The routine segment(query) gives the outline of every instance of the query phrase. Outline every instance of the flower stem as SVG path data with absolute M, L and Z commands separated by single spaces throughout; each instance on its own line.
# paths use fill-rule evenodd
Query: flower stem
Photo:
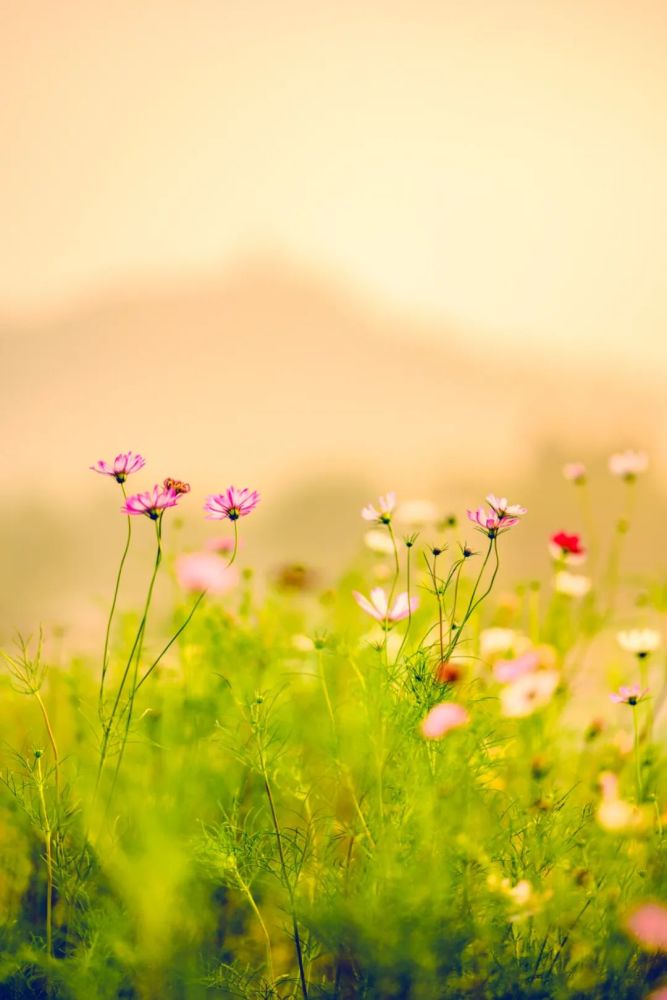
M 60 792 L 59 765 L 59 754 L 54 734 L 45 705 L 39 691 L 35 689 L 34 693 L 41 710 L 54 758 L 54 775 L 56 795 L 59 800 Z
M 104 685 L 108 667 L 110 634 L 122 576 L 131 541 L 132 528 L 131 523 L 131 517 L 127 515 L 127 533 L 125 546 L 121 558 L 116 578 L 112 601 L 106 627 L 99 694 L 98 705 L 99 717 L 103 718 Z M 124 499 L 127 499 L 125 484 L 120 483 Z
M 47 874 L 46 921 L 46 933 L 47 951 L 49 958 L 53 955 L 52 932 L 52 908 L 53 886 L 52 839 L 52 829 L 50 824 L 44 792 L 44 778 L 41 763 L 41 757 L 37 757 L 37 770 L 38 776 L 37 785 L 40 804 L 43 816 Z
M 639 727 L 637 717 L 637 709 L 634 705 L 632 709 L 634 732 L 634 750 L 636 774 L 637 792 L 637 797 L 638 805 L 643 799 L 643 792 L 641 770 L 640 748 Z

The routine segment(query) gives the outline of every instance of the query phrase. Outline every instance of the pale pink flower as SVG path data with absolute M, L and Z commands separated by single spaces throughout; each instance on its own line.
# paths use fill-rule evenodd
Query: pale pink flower
M 564 569 L 555 574 L 554 581 L 554 586 L 557 593 L 570 597 L 577 598 L 583 598 L 591 591 L 592 581 L 588 576 L 573 574 Z
M 400 593 L 396 598 L 391 608 L 389 608 L 387 595 L 382 587 L 372 589 L 370 596 L 370 602 L 363 594 L 353 590 L 353 596 L 360 607 L 380 623 L 394 623 L 406 619 L 418 606 L 419 600 L 416 596 L 409 598 L 406 592 Z
M 176 561 L 176 574 L 179 583 L 184 590 L 191 592 L 208 592 L 215 595 L 223 595 L 233 588 L 238 582 L 239 576 L 236 567 L 229 567 L 225 565 L 224 561 L 214 554 L 209 552 L 200 552 L 180 555 Z
M 602 794 L 602 798 L 596 811 L 596 819 L 599 825 L 611 833 L 628 834 L 645 829 L 650 823 L 650 815 L 646 808 L 635 805 L 622 799 L 619 793 L 619 778 L 614 772 L 605 771 L 600 774 L 598 779 Z
M 233 537 L 218 537 L 208 539 L 205 543 L 205 547 L 209 552 L 230 553 L 234 550 L 235 544 Z M 238 539 L 237 549 L 242 549 L 244 545 L 243 539 Z
M 549 703 L 560 681 L 559 673 L 554 670 L 541 670 L 524 674 L 505 687 L 501 692 L 501 709 L 504 716 L 512 718 L 526 717 Z
M 491 493 L 486 498 L 486 502 L 490 505 L 502 521 L 508 517 L 515 518 L 519 518 L 527 513 L 527 509 L 521 505 L 517 504 L 509 504 L 507 498 L 503 497 L 498 497 Z
M 626 928 L 642 947 L 649 951 L 667 951 L 667 907 L 658 903 L 646 903 L 633 912 L 626 921 Z
M 423 737 L 430 740 L 437 740 L 442 738 L 452 729 L 466 725 L 470 720 L 469 714 L 465 708 L 459 704 L 452 702 L 444 702 L 434 706 L 422 721 L 420 726 Z
M 157 520 L 164 510 L 170 507 L 176 506 L 181 495 L 170 489 L 166 490 L 156 484 L 151 491 L 144 492 L 128 497 L 121 509 L 122 512 L 128 515 L 145 515 L 153 520 Z
M 651 992 L 645 1000 L 667 1000 L 667 986 L 663 986 L 654 991 Z
M 618 691 L 610 694 L 610 700 L 615 703 L 620 704 L 626 704 L 633 707 L 648 697 L 649 689 L 642 689 L 638 684 L 633 685 L 623 686 L 619 687 Z
M 369 521 L 376 522 L 380 524 L 389 524 L 396 505 L 396 496 L 395 492 L 389 492 L 384 496 L 380 496 L 378 500 L 378 508 L 371 504 L 362 509 L 361 515 L 364 520 Z
M 122 453 L 116 456 L 112 464 L 99 460 L 95 465 L 90 467 L 91 470 L 115 478 L 118 483 L 124 483 L 127 476 L 139 470 L 145 465 L 145 461 L 143 457 L 130 451 L 126 453 Z
M 568 463 L 563 466 L 562 472 L 565 479 L 572 482 L 576 485 L 581 485 L 586 482 L 587 474 L 586 466 L 580 462 L 575 462 L 571 463 Z
M 506 516 L 501 518 L 495 511 L 487 511 L 482 506 L 475 510 L 467 510 L 468 519 L 473 522 L 482 533 L 486 534 L 489 539 L 493 539 L 519 522 L 518 517 L 514 517 Z
M 627 450 L 625 452 L 615 453 L 609 459 L 609 469 L 612 474 L 627 481 L 633 481 L 640 474 L 647 470 L 649 462 L 646 452 Z
M 535 650 L 529 650 L 511 660 L 500 660 L 496 662 L 493 668 L 494 677 L 501 683 L 506 683 L 514 681 L 519 677 L 536 670 L 540 663 L 541 658 L 539 653 Z
M 256 491 L 251 492 L 248 488 L 238 489 L 232 486 L 222 493 L 208 496 L 205 503 L 204 508 L 208 513 L 208 519 L 216 519 L 221 520 L 227 518 L 234 521 L 241 517 L 246 516 L 252 512 L 260 500 L 260 494 Z

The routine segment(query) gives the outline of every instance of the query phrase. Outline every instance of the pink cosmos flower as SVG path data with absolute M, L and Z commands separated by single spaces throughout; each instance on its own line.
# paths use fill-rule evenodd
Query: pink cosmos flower
M 496 662 L 493 668 L 494 677 L 501 683 L 507 683 L 515 680 L 525 674 L 530 673 L 537 669 L 540 663 L 540 654 L 534 650 L 530 650 L 515 658 L 510 660 L 500 660 Z
M 626 922 L 626 928 L 644 949 L 651 951 L 667 951 L 667 907 L 657 903 L 646 903 L 634 911 L 628 918 Z
M 640 451 L 627 450 L 627 451 L 614 454 L 609 458 L 609 469 L 612 474 L 625 480 L 631 482 L 640 474 L 646 471 L 649 463 L 647 454 Z
M 587 474 L 586 466 L 580 462 L 573 462 L 564 465 L 562 471 L 565 479 L 572 482 L 576 485 L 581 485 L 586 482 Z
M 380 496 L 378 500 L 378 508 L 370 504 L 362 509 L 361 515 L 364 520 L 376 522 L 382 524 L 389 524 L 391 521 L 391 517 L 396 505 L 396 493 L 390 492 L 384 496 Z
M 502 520 L 508 517 L 518 518 L 527 513 L 527 509 L 521 505 L 517 504 L 509 504 L 508 500 L 504 497 L 500 498 L 490 493 L 486 498 L 486 502 L 490 505 L 497 515 Z
M 234 521 L 251 513 L 257 505 L 260 499 L 258 491 L 251 491 L 247 488 L 240 489 L 230 486 L 224 493 L 209 495 L 206 500 L 204 508 L 208 513 L 208 519 L 221 520 L 227 518 Z
M 506 516 L 500 517 L 495 510 L 487 511 L 482 506 L 475 510 L 467 510 L 468 519 L 478 526 L 476 528 L 486 535 L 489 539 L 493 539 L 519 522 L 519 517 Z
M 90 467 L 90 469 L 104 475 L 114 477 L 118 483 L 122 483 L 126 481 L 127 476 L 139 470 L 145 465 L 145 461 L 143 457 L 130 451 L 126 453 L 122 453 L 116 456 L 112 464 L 99 460 L 95 465 Z
M 422 721 L 420 728 L 423 737 L 430 740 L 437 740 L 442 738 L 452 729 L 466 725 L 470 720 L 469 714 L 465 708 L 459 704 L 452 702 L 444 702 L 433 707 Z
M 177 505 L 181 495 L 172 490 L 163 488 L 158 485 L 154 485 L 153 490 L 129 496 L 120 511 L 128 515 L 145 515 L 153 520 L 157 520 L 164 510 Z
M 610 700 L 615 703 L 620 704 L 626 704 L 633 707 L 648 697 L 649 689 L 641 689 L 639 685 L 635 684 L 627 686 L 620 686 L 618 692 L 610 693 Z
M 210 552 L 198 552 L 179 556 L 176 561 L 176 572 L 179 583 L 186 591 L 200 593 L 205 591 L 215 595 L 221 595 L 226 593 L 238 583 L 239 575 L 236 567 L 227 567 L 222 559 Z
M 409 598 L 406 592 L 400 593 L 396 598 L 391 608 L 389 608 L 387 595 L 381 586 L 372 590 L 370 596 L 370 602 L 363 594 L 353 590 L 353 596 L 360 607 L 380 623 L 395 623 L 408 617 L 418 606 L 420 600 L 416 596 Z
M 506 717 L 515 718 L 526 717 L 549 703 L 560 681 L 560 676 L 556 670 L 541 670 L 523 674 L 504 688 L 501 693 L 501 712 Z

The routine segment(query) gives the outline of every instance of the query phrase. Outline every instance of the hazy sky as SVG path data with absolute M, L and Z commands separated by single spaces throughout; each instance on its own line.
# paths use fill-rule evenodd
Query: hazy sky
M 500 336 L 560 337 L 562 343 L 623 355 L 638 348 L 665 356 L 667 309 L 665 222 L 667 218 L 667 3 L 636 0 L 280 0 L 0 0 L 0 296 L 0 314 L 45 312 L 106 288 L 214 271 L 255 248 L 281 251 L 342 276 L 386 302 L 456 321 L 501 345 Z

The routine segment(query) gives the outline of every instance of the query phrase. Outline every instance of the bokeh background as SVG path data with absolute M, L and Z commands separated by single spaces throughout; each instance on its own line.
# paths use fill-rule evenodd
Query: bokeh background
M 642 523 L 633 529 L 630 559 L 654 558 L 666 484 L 667 256 L 666 4 L 639 0 L 390 0 L 356 3 L 346 0 L 113 0 L 0 0 L 0 328 L 2 348 L 2 635 L 43 622 L 94 633 L 102 620 L 123 535 L 115 485 L 87 471 L 91 462 L 133 448 L 150 463 L 133 484 L 142 489 L 169 474 L 192 482 L 176 544 L 186 547 L 214 532 L 200 517 L 203 498 L 231 483 L 259 488 L 265 498 L 248 528 L 247 556 L 267 573 L 286 560 L 305 560 L 330 578 L 360 543 L 359 505 L 392 487 L 406 498 L 428 496 L 457 514 L 492 488 L 532 507 L 512 556 L 523 573 L 544 571 L 546 531 L 577 526 L 575 501 L 559 477 L 563 460 L 584 458 L 598 475 L 596 515 L 613 520 L 621 491 L 604 470 L 608 452 L 637 445 L 651 452 L 652 470 L 642 487 Z

